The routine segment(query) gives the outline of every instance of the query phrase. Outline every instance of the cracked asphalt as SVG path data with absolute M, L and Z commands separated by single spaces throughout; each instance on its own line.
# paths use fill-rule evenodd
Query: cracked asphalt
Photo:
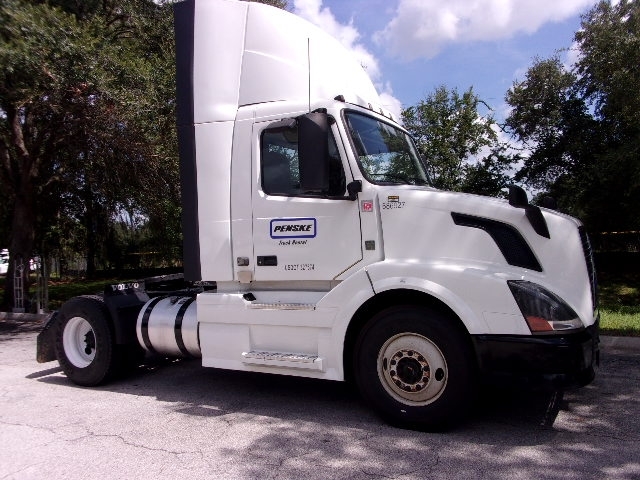
M 35 362 L 35 342 L 38 324 L 0 320 L 0 479 L 202 479 L 537 479 L 640 479 L 640 343 L 623 344 L 614 338 L 605 339 L 598 376 L 591 386 L 562 394 L 495 388 L 483 392 L 470 419 L 452 432 L 428 433 L 401 430 L 383 424 L 346 384 L 200 368 L 197 361 L 150 360 L 127 378 L 93 389 L 74 387 L 59 370 L 57 363 L 39 364 Z

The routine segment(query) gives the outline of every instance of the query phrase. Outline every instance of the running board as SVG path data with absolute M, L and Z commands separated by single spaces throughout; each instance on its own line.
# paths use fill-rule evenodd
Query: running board
M 323 365 L 322 358 L 316 355 L 312 355 L 296 353 L 286 353 L 258 351 L 242 352 L 243 363 L 249 364 L 302 369 L 315 370 L 323 371 Z

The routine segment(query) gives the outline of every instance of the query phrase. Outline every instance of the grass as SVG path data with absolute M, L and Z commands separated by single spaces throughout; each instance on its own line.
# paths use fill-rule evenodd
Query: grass
M 599 274 L 600 294 L 601 332 L 604 335 L 631 336 L 640 337 L 640 274 L 605 274 Z M 122 282 L 122 279 L 108 278 L 97 280 L 83 280 L 79 279 L 59 280 L 51 280 L 49 288 L 49 310 L 56 310 L 69 298 L 79 295 L 103 293 L 105 285 Z M 3 278 L 0 278 L 0 296 L 4 285 Z
M 640 274 L 600 274 L 599 280 L 600 288 L 601 334 L 606 335 L 640 336 Z

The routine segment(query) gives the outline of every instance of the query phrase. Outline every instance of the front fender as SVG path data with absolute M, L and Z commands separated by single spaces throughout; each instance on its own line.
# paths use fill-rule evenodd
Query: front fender
M 357 310 L 374 295 L 370 280 L 365 270 L 361 269 L 336 286 L 323 298 L 317 303 L 317 308 L 322 308 L 335 309 L 337 313 L 333 321 L 331 332 L 331 339 L 326 344 L 326 348 L 332 350 L 333 358 L 338 359 L 336 362 L 339 373 L 340 379 L 344 379 L 344 373 L 342 360 L 343 354 L 344 342 L 349 325 Z
M 507 285 L 504 273 L 492 271 L 481 265 L 464 265 L 452 263 L 409 263 L 390 261 L 385 261 L 366 267 L 376 294 L 391 290 L 402 289 L 411 289 L 430 295 L 449 307 L 461 320 L 470 334 L 516 334 L 531 335 Z

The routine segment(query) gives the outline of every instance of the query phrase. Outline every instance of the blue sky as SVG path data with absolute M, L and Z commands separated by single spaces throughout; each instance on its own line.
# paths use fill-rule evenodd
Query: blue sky
M 559 49 L 569 49 L 561 53 L 562 60 L 569 65 L 576 54 L 571 49 L 574 32 L 580 27 L 580 16 L 595 4 L 596 0 L 289 0 L 289 10 L 316 24 L 337 38 L 359 58 L 374 82 L 386 107 L 396 115 L 401 109 L 415 104 L 440 85 L 464 91 L 473 86 L 475 93 L 492 107 L 497 120 L 503 119 L 506 111 L 505 94 L 514 81 L 522 78 L 535 56 L 547 58 Z

